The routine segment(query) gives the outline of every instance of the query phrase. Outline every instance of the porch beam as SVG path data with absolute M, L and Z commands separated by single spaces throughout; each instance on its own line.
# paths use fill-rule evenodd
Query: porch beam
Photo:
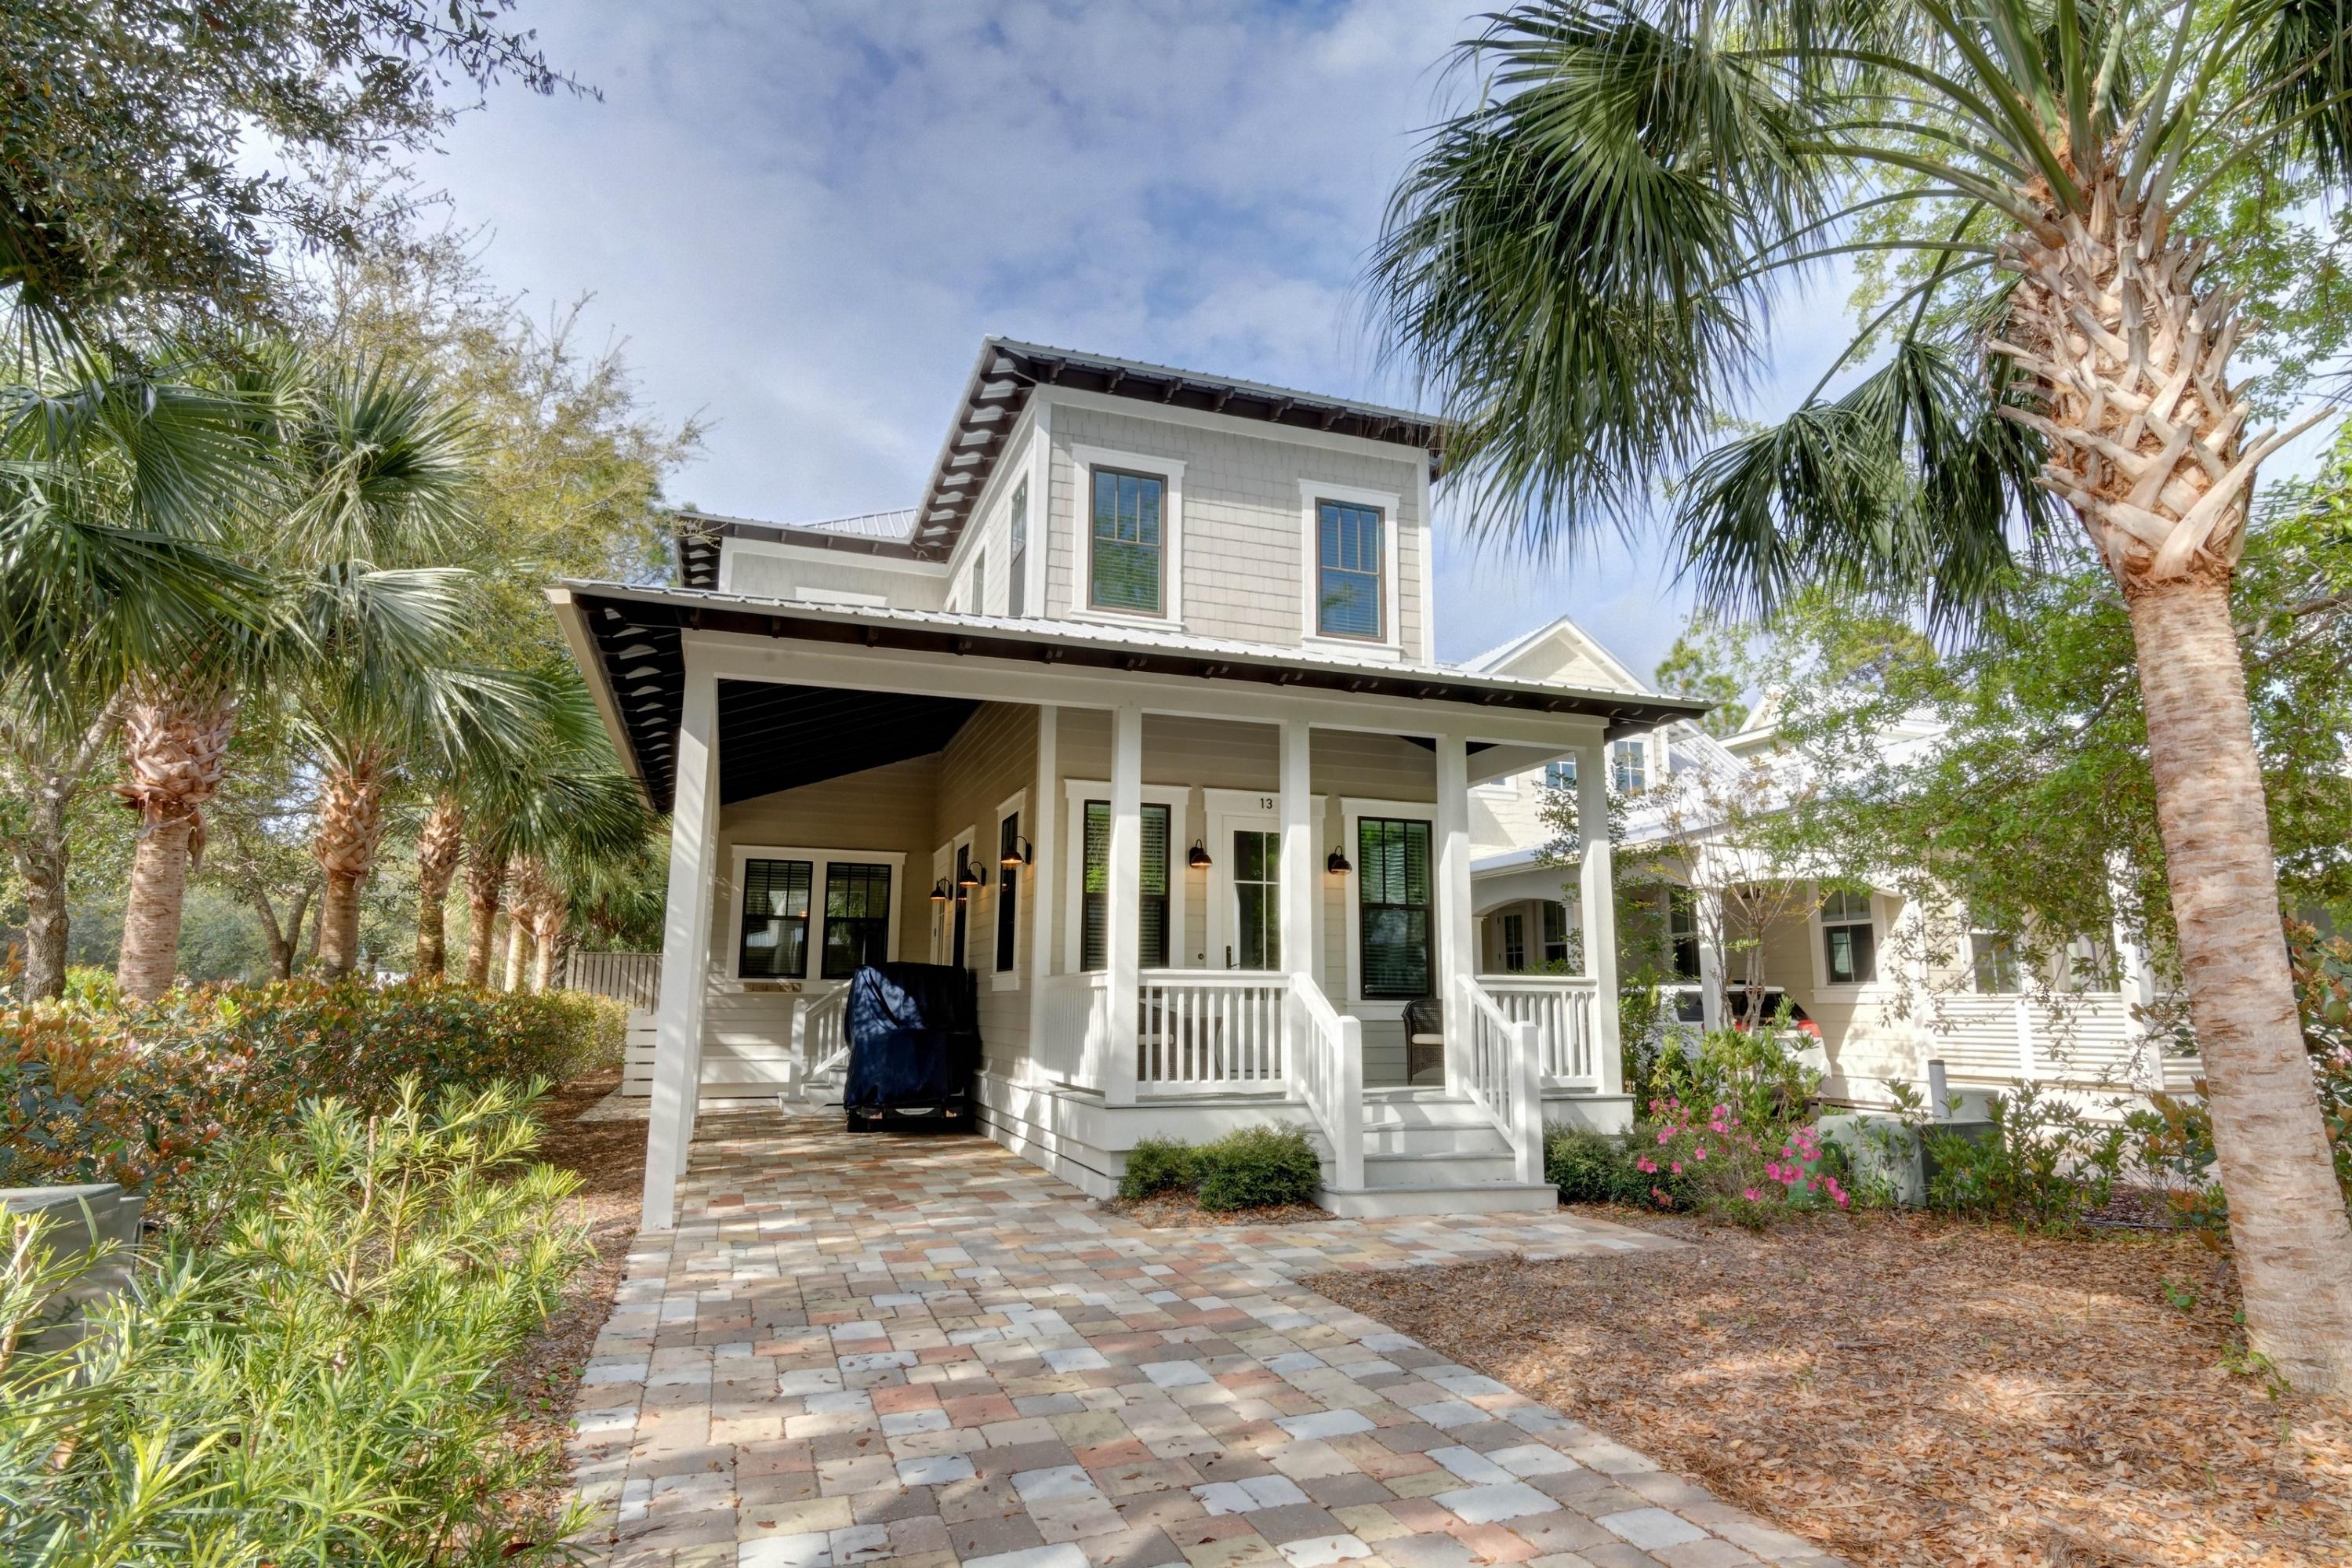
M 1593 1019 L 1597 1074 L 1601 1094 L 1617 1095 L 1624 1092 L 1620 1031 L 1612 853 L 1609 826 L 1609 747 L 1597 739 L 1575 747 L 1580 851 L 1579 881 L 1585 973 L 1595 983 Z
M 655 1065 L 640 1227 L 646 1232 L 668 1231 L 675 1226 L 677 1182 L 685 1170 L 698 1099 L 700 1046 L 709 957 L 717 832 L 717 679 L 712 672 L 688 665 L 678 739 Z
M 1108 980 L 1106 1047 L 1101 1086 L 1107 1104 L 1128 1107 L 1135 1102 L 1139 1041 L 1142 753 L 1142 708 L 1128 702 L 1114 707 L 1110 794 L 1111 833 L 1107 859 L 1106 934 Z
M 1470 1028 L 1463 984 L 1475 976 L 1477 965 L 1476 932 L 1473 908 L 1470 861 L 1467 748 L 1465 735 L 1457 732 L 1438 735 L 1435 745 L 1436 842 L 1436 888 L 1439 985 L 1445 1018 L 1445 1068 L 1448 1093 L 1458 1092 L 1463 1067 L 1460 1046 Z

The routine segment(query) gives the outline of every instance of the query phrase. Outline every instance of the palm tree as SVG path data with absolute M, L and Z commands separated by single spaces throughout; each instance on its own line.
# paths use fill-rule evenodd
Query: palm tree
M 242 442 L 243 412 L 233 400 L 188 384 L 169 353 L 152 363 L 78 346 L 16 357 L 17 376 L 0 387 L 0 784 L 22 807 L 22 826 L 7 837 L 28 901 L 26 995 L 38 999 L 62 992 L 67 939 L 68 812 L 101 760 L 133 696 L 128 684 L 141 668 L 179 658 L 224 626 L 259 626 L 261 584 L 223 549 L 224 524 L 241 506 L 249 472 Z
M 1449 461 L 1486 527 L 1538 547 L 1641 519 L 1663 481 L 1675 484 L 1675 527 L 1706 598 L 1765 608 L 1807 580 L 1923 596 L 1939 624 L 1958 627 L 2027 553 L 2062 549 L 2066 511 L 2117 583 L 2133 625 L 2183 972 L 2200 1047 L 2252 1343 L 2298 1384 L 2352 1391 L 2352 1240 L 2299 1032 L 2229 590 L 2258 465 L 2305 425 L 2250 435 L 2253 405 L 2231 368 L 2249 330 L 2231 257 L 2213 250 L 2248 180 L 2341 200 L 2352 184 L 2352 8 L 2336 0 L 1677 0 L 1636 8 L 1603 0 L 1532 0 L 1495 19 L 1458 57 L 1482 81 L 1478 101 L 1440 125 L 1394 195 L 1370 276 L 1394 348 L 1419 367 L 1454 424 Z M 1842 256 L 1893 264 L 1893 288 L 1834 365 L 1876 364 L 1841 396 L 1816 389 L 1778 426 L 1727 437 L 1723 416 L 1763 371 L 1779 286 Z

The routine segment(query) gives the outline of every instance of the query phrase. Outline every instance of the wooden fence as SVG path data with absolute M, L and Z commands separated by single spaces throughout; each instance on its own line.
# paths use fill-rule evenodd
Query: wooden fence
M 572 952 L 562 984 L 565 988 L 618 999 L 637 1011 L 654 1011 L 658 1000 L 662 956 L 660 952 Z

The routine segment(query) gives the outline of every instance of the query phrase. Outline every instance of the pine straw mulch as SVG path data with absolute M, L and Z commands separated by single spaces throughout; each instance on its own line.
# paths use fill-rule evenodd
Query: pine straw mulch
M 2240 1339 L 2231 1281 L 2193 1237 L 2132 1232 L 2064 1240 L 1913 1215 L 1811 1216 L 1761 1235 L 1669 1216 L 1597 1209 L 1596 1215 L 1684 1237 L 1698 1250 L 1537 1263 L 1509 1259 L 1450 1268 L 1323 1275 L 1306 1282 L 1695 1477 L 1717 1494 L 1861 1564 L 2339 1565 L 2352 1561 L 2352 1412 L 2309 1398 L 2272 1397 L 2263 1378 L 2224 1370 Z
M 552 1450 L 555 1458 L 545 1481 L 525 1502 L 543 1517 L 553 1518 L 570 1491 L 562 1454 L 581 1376 L 610 1310 L 638 1227 L 646 1131 L 644 1120 L 578 1121 L 581 1114 L 618 1089 L 622 1070 L 617 1066 L 577 1079 L 552 1093 L 539 1112 L 545 1130 L 538 1158 L 575 1173 L 582 1184 L 568 1205 L 587 1226 L 596 1258 L 576 1277 L 547 1324 L 504 1369 L 507 1381 L 523 1415 L 516 1439 L 530 1448 Z
M 1173 1229 L 1281 1226 L 1326 1221 L 1333 1217 L 1328 1212 L 1310 1205 L 1278 1205 L 1232 1211 L 1216 1211 L 1202 1208 L 1194 1194 L 1171 1192 L 1139 1199 L 1113 1197 L 1097 1201 L 1098 1209 L 1150 1228 Z

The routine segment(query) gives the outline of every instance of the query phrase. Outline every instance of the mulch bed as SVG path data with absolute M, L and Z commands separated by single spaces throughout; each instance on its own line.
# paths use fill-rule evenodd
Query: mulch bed
M 2236 1303 L 2228 1274 L 2193 1237 L 2123 1230 L 2068 1240 L 1913 1215 L 1808 1216 L 1759 1235 L 1677 1217 L 1601 1209 L 1594 1215 L 1684 1237 L 1697 1250 L 1539 1263 L 1507 1260 L 1448 1268 L 1323 1275 L 1306 1282 L 1695 1477 L 1717 1494 L 1862 1564 L 2221 1564 L 2339 1565 L 2352 1561 L 2352 1411 L 2313 1399 L 2273 1394 L 2259 1373 L 2238 1374 Z
M 517 1436 L 528 1447 L 551 1448 L 559 1458 L 535 1502 L 549 1518 L 559 1510 L 569 1490 L 568 1477 L 560 1458 L 582 1373 L 611 1310 L 639 1220 L 646 1130 L 642 1119 L 580 1122 L 579 1115 L 618 1088 L 622 1070 L 616 1067 L 576 1080 L 552 1094 L 540 1111 L 545 1132 L 538 1157 L 577 1174 L 582 1184 L 571 1203 L 588 1227 L 596 1259 L 575 1278 L 563 1301 L 544 1328 L 506 1368 L 506 1376 L 525 1415 Z
M 1197 1228 L 1278 1226 L 1326 1221 L 1333 1218 L 1329 1213 L 1313 1205 L 1284 1205 L 1230 1211 L 1213 1211 L 1202 1208 L 1193 1194 L 1168 1193 L 1143 1199 L 1110 1198 L 1098 1201 L 1097 1206 L 1104 1211 L 1150 1228 Z

